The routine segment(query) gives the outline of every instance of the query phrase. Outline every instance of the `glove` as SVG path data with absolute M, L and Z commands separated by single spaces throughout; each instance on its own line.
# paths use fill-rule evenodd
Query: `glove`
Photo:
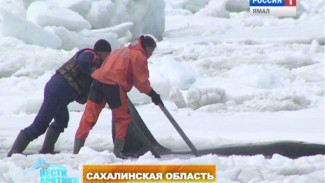
M 148 95 L 151 97 L 152 101 L 155 105 L 157 105 L 161 104 L 163 107 L 164 105 L 161 99 L 159 94 L 158 94 L 153 90 L 151 90 L 151 91 Z

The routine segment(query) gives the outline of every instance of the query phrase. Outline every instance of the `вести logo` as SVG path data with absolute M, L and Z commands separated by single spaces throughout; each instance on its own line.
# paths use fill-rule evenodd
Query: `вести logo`
M 68 177 L 66 168 L 63 166 L 54 164 L 50 164 L 46 162 L 41 158 L 38 158 L 38 161 L 29 168 L 24 171 L 24 175 L 25 175 L 29 172 L 38 169 L 40 169 L 40 183 L 79 183 L 79 179 L 75 177 Z

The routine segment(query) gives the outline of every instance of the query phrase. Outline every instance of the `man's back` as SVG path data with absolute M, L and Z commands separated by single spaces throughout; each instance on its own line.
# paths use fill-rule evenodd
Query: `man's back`
M 147 59 L 145 55 L 145 52 L 140 43 L 138 39 L 135 44 L 131 44 L 130 46 L 119 49 L 114 51 L 104 62 L 101 68 L 95 71 L 92 75 L 93 78 L 103 83 L 108 84 L 117 84 L 123 87 L 124 91 L 130 91 L 134 84 L 139 91 L 145 93 L 149 93 L 151 90 L 149 79 L 149 72 L 147 64 Z

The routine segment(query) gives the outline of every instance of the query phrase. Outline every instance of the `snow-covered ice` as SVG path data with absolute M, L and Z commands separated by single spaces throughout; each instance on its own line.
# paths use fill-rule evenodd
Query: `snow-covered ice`
M 80 15 L 72 10 L 61 8 L 47 2 L 39 1 L 35 1 L 28 7 L 27 12 L 26 19 L 37 24 L 41 26 L 62 26 L 70 30 L 79 31 L 83 29 L 89 29 L 91 28 L 91 24 Z
M 0 12 L 1 28 L 0 33 L 1 31 L 1 35 L 15 37 L 29 44 L 34 44 L 39 45 L 45 47 L 55 48 L 59 48 L 61 45 L 61 39 L 56 35 L 43 29 L 39 26 L 28 21 L 5 10 L 0 7 Z
M 32 0 L 6 0 L 0 2 L 0 163 L 0 183 L 23 182 L 38 182 L 39 172 L 35 171 L 23 176 L 23 171 L 36 162 L 38 157 L 42 157 L 45 161 L 65 166 L 70 176 L 82 177 L 82 165 L 87 164 L 213 164 L 217 166 L 217 182 L 224 183 L 281 183 L 285 182 L 304 183 L 325 183 L 325 156 L 321 155 L 291 159 L 276 154 L 268 159 L 260 155 L 247 157 L 243 156 L 222 157 L 215 155 L 208 155 L 197 158 L 193 156 L 171 155 L 157 159 L 149 152 L 138 159 L 126 160 L 117 159 L 112 152 L 113 146 L 111 138 L 111 111 L 104 109 L 96 125 L 87 139 L 85 146 L 77 156 L 72 154 L 74 136 L 85 106 L 74 103 L 69 104 L 70 116 L 69 126 L 60 137 L 55 148 L 62 153 L 54 155 L 36 155 L 25 156 L 17 154 L 7 159 L 6 155 L 20 130 L 31 124 L 43 100 L 43 88 L 53 73 L 80 48 L 91 47 L 97 39 L 104 38 L 111 42 L 113 49 L 124 46 L 141 33 L 149 33 L 160 40 L 154 54 L 149 60 L 150 80 L 154 89 L 161 95 L 167 108 L 198 149 L 211 148 L 228 144 L 275 141 L 282 140 L 293 140 L 324 144 L 324 79 L 325 43 L 324 0 L 299 0 L 297 17 L 256 17 L 249 14 L 247 0 L 167 0 L 152 1 L 148 0 L 134 1 L 70 0 L 47 0 L 39 2 Z M 179 150 L 188 149 L 182 139 L 159 109 L 151 103 L 150 98 L 133 89 L 129 94 L 146 124 L 159 143 L 171 149 Z M 27 146 L 26 153 L 35 153 L 39 151 L 45 136 L 41 136 Z M 52 11 L 41 11 L 42 7 L 34 4 L 44 4 Z M 45 16 L 50 17 L 45 20 L 37 19 Z M 69 18 L 61 19 L 67 13 Z

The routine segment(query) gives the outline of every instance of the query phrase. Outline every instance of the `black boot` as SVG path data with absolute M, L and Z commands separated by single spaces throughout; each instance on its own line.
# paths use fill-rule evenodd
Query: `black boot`
M 27 146 L 30 142 L 29 138 L 28 137 L 23 130 L 21 130 L 16 139 L 12 147 L 7 156 L 10 157 L 11 157 L 12 154 L 17 153 L 21 153 L 25 150 Z
M 74 145 L 73 155 L 74 154 L 78 154 L 80 150 L 84 145 L 85 141 L 85 139 L 75 138 Z
M 39 153 L 42 154 L 54 154 L 54 148 L 55 144 L 58 139 L 60 135 L 60 133 L 55 132 L 55 130 L 51 127 L 50 126 L 47 130 L 43 144 L 43 145 Z
M 127 157 L 122 154 L 122 151 L 124 147 L 125 141 L 124 139 L 120 139 L 115 137 L 114 146 L 113 152 L 117 158 L 123 159 L 127 159 Z
M 46 134 L 43 144 L 43 145 L 39 153 L 42 154 L 54 154 L 54 148 L 55 144 L 57 141 L 60 134 L 60 133 L 55 132 L 55 130 L 51 127 L 49 127 Z

